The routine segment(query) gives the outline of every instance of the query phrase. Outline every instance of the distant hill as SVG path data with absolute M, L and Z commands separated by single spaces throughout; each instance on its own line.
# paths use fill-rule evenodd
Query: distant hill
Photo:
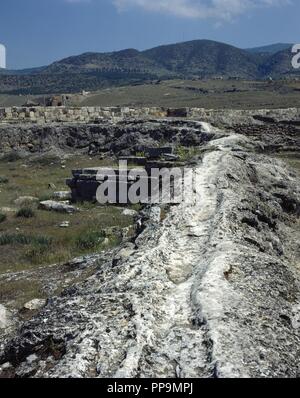
M 254 78 L 257 74 L 257 65 L 254 57 L 247 52 L 226 44 L 216 42 L 207 40 L 197 40 L 188 42 L 162 46 L 140 52 L 137 50 L 131 49 L 110 53 L 88 53 L 73 57 L 68 58 L 55 63 L 44 69 L 43 73 L 53 73 L 70 72 L 74 73 L 83 72 L 111 72 L 138 73 L 142 74 L 146 73 L 154 74 L 158 76 L 184 76 L 187 74 L 191 76 L 199 75 L 204 77 L 215 76 L 233 76 L 245 78 Z
M 274 54 L 280 51 L 286 50 L 290 48 L 294 44 L 288 43 L 278 43 L 274 44 L 258 47 L 246 49 L 246 51 L 250 52 L 251 53 L 265 53 Z
M 261 73 L 264 75 L 279 77 L 293 76 L 300 76 L 299 71 L 292 68 L 291 65 L 291 49 L 286 49 L 271 55 L 261 67 L 262 68 Z
M 170 73 L 162 67 L 155 59 L 147 58 L 143 53 L 133 49 L 128 49 L 126 50 L 109 53 L 87 53 L 77 56 L 70 57 L 54 63 L 43 70 L 43 73 L 54 73 L 69 72 L 76 73 L 81 72 L 85 73 L 98 71 L 103 72 L 146 73 L 158 74 L 163 73 Z
M 142 53 L 148 58 L 154 60 L 168 70 L 179 75 L 185 76 L 214 77 L 226 77 L 255 78 L 257 74 L 257 65 L 254 58 L 248 52 L 229 45 L 207 40 L 196 40 L 193 41 L 157 47 Z
M 162 80 L 174 78 L 236 78 L 253 80 L 258 79 L 263 79 L 269 76 L 276 78 L 292 76 L 296 74 L 299 76 L 299 72 L 292 69 L 291 62 L 292 56 L 288 44 L 278 44 L 247 50 L 240 49 L 227 44 L 208 40 L 196 40 L 187 42 L 161 46 L 144 51 L 129 49 L 107 53 L 88 53 L 63 59 L 48 66 L 20 71 L 0 71 L 0 92 L 16 94 L 36 94 L 68 92 L 77 92 L 83 90 L 96 90 L 101 88 L 124 85 L 133 85 L 158 80 Z

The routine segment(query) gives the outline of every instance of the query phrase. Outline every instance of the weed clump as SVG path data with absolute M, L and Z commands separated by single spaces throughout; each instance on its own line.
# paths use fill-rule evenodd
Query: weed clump
M 33 209 L 29 207 L 22 207 L 21 210 L 20 208 L 16 214 L 16 217 L 21 218 L 33 218 L 35 215 L 35 213 Z

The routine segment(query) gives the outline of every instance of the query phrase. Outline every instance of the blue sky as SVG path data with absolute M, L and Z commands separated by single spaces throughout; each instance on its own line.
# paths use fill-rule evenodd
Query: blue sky
M 14 69 L 45 65 L 64 57 L 90 51 L 104 52 L 129 48 L 146 49 L 162 44 L 203 38 L 226 42 L 241 47 L 249 47 L 279 42 L 300 43 L 300 0 L 1 0 L 0 9 L 0 42 L 7 46 L 7 66 Z

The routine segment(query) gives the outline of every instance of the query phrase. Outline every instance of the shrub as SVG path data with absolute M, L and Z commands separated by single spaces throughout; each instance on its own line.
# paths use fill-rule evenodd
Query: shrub
M 100 232 L 90 231 L 78 237 L 76 241 L 76 247 L 81 250 L 88 250 L 97 248 L 104 241 L 105 237 L 105 232 L 101 231 Z
M 16 217 L 23 218 L 33 218 L 35 215 L 34 210 L 32 208 L 28 207 L 23 207 L 16 213 Z
M 4 222 L 7 218 L 6 214 L 0 213 L 0 223 Z

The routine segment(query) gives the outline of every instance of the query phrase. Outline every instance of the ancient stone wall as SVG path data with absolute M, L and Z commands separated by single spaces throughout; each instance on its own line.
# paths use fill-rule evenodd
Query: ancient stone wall
M 281 120 L 287 120 L 300 119 L 300 109 L 295 108 L 271 110 L 213 110 L 201 108 L 182 108 L 176 109 L 153 107 L 143 108 L 137 107 L 133 108 L 127 107 L 8 107 L 6 108 L 0 108 L 0 123 L 33 123 L 38 124 L 61 123 L 90 123 L 99 122 L 104 119 L 112 119 L 115 121 L 130 118 L 150 118 L 183 117 L 198 119 L 203 121 L 230 124 L 232 120 L 245 123 L 249 122 L 253 122 L 253 117 L 257 117 L 260 121 L 272 121 L 273 118 Z
M 127 117 L 130 118 L 149 116 L 158 117 L 163 117 L 167 116 L 167 111 L 160 108 L 140 108 L 118 107 L 105 108 L 97 107 L 11 107 L 9 108 L 0 108 L 0 122 L 11 123 L 23 123 L 27 122 L 32 123 L 62 123 L 60 122 L 73 123 L 84 122 L 91 123 L 103 119 L 119 118 L 123 119 Z

